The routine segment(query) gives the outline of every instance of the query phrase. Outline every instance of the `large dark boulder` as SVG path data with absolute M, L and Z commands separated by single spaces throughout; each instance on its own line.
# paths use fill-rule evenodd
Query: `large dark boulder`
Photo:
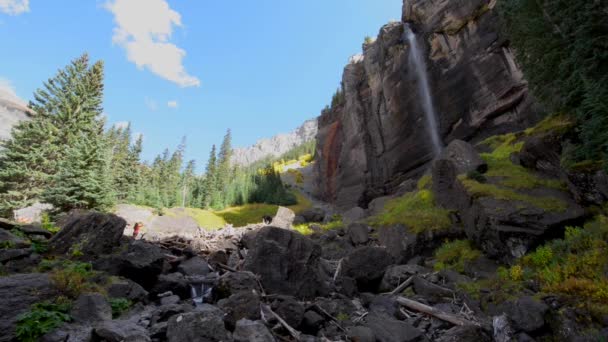
M 444 159 L 439 159 L 434 161 L 432 167 L 432 189 L 436 204 L 446 209 L 461 210 L 468 207 L 470 202 L 470 199 L 461 183 L 457 181 L 458 169 L 454 163 L 450 160 Z
M 0 229 L 0 242 L 3 248 L 9 247 L 12 248 L 22 248 L 29 247 L 30 243 L 27 240 L 17 236 L 8 230 Z
M 77 250 L 82 253 L 85 258 L 92 259 L 99 255 L 111 253 L 115 247 L 119 246 L 121 238 L 126 224 L 125 220 L 115 215 L 95 212 L 90 212 L 83 214 L 75 214 L 67 218 L 63 227 L 49 242 L 49 248 L 56 253 L 63 254 Z
M 529 333 L 535 333 L 542 329 L 546 323 L 546 316 L 550 308 L 546 304 L 531 297 L 526 296 L 516 300 L 514 303 L 505 303 L 502 307 L 502 311 L 504 311 L 510 319 L 514 328 L 518 331 L 523 331 Z
M 134 342 L 150 342 L 146 329 L 130 321 L 124 320 L 111 320 L 109 321 L 104 321 L 96 325 L 95 329 L 93 331 L 93 338 L 95 341 L 112 342 L 121 342 L 125 341 Z
M 385 292 L 389 292 L 396 288 L 403 282 L 409 278 L 415 275 L 422 275 L 429 274 L 433 272 L 432 270 L 418 265 L 407 264 L 405 265 L 395 265 L 388 267 L 383 277 L 380 288 L 380 291 Z
M 17 318 L 19 315 L 27 311 L 32 304 L 50 299 L 56 293 L 48 274 L 42 274 L 34 273 L 32 274 L 20 274 L 9 276 L 0 277 L 0 341 L 5 342 L 12 341 L 14 337 L 14 331 Z
M 244 291 L 235 294 L 225 299 L 220 300 L 217 305 L 221 309 L 225 312 L 224 320 L 227 326 L 230 330 L 234 329 L 237 321 L 244 318 L 246 319 L 255 320 L 260 319 L 260 300 L 258 295 L 250 291 Z
M 493 339 L 481 328 L 473 325 L 468 326 L 457 326 L 450 329 L 446 331 L 435 341 L 440 342 L 489 342 Z
M 245 319 L 241 319 L 236 323 L 236 327 L 233 334 L 233 338 L 235 342 L 274 342 L 275 340 L 274 336 L 270 332 L 267 328 L 262 321 L 253 321 Z
M 185 341 L 194 342 L 212 342 L 229 341 L 229 332 L 225 329 L 223 319 L 224 313 L 219 309 L 210 305 L 204 304 L 194 312 L 177 314 L 170 318 L 168 323 L 166 336 L 169 342 L 181 342 Z
M 191 298 L 191 287 L 189 282 L 181 273 L 175 272 L 176 273 L 165 274 L 161 274 L 157 279 L 154 285 L 149 291 L 154 295 L 158 295 L 170 291 L 178 296 L 182 299 L 186 299 Z
M 473 171 L 481 173 L 485 173 L 488 169 L 488 165 L 480 156 L 471 144 L 461 140 L 453 140 L 442 152 L 441 159 L 445 159 L 450 161 L 454 164 L 456 173 L 459 174 L 465 174 Z
M 361 247 L 352 252 L 348 257 L 343 260 L 341 274 L 345 276 L 350 277 L 356 280 L 360 291 L 372 291 L 377 289 L 386 270 L 393 262 L 393 257 L 387 252 L 385 248 L 375 247 Z
M 250 272 L 244 272 L 228 272 L 224 274 L 219 278 L 217 286 L 214 287 L 213 291 L 216 297 L 220 299 L 229 297 L 233 294 L 243 291 L 254 290 L 261 294 L 258 282 L 255 275 Z
M 93 323 L 112 319 L 112 310 L 110 305 L 104 296 L 98 293 L 88 293 L 84 294 L 81 294 L 73 304 L 70 314 L 75 321 L 79 323 Z
M 418 341 L 424 336 L 422 331 L 416 328 L 409 323 L 402 321 L 375 314 L 370 314 L 365 319 L 365 325 L 372 330 L 378 342 L 403 342 Z
M 120 275 L 130 279 L 148 289 L 152 287 L 163 270 L 166 262 L 164 254 L 160 248 L 154 245 L 139 240 L 130 244 L 127 251 L 120 256 L 121 261 L 121 268 Z
M 301 323 L 303 319 L 305 309 L 304 306 L 293 297 L 291 296 L 278 296 L 273 298 L 271 303 L 271 307 L 275 313 L 284 318 L 289 325 L 293 327 L 298 327 Z
M 139 301 L 143 301 L 148 297 L 148 292 L 144 289 L 138 284 L 128 279 L 114 279 L 107 289 L 107 293 L 109 297 L 114 298 L 125 298 L 135 302 Z
M 327 292 L 327 286 L 322 280 L 320 269 L 320 263 L 321 247 L 306 237 L 296 232 L 274 227 L 264 227 L 257 232 L 254 243 L 245 260 L 244 268 L 260 276 L 260 280 L 267 293 L 292 295 L 303 298 L 312 298 Z
M 179 272 L 187 276 L 204 276 L 209 274 L 210 270 L 208 265 L 206 261 L 196 255 L 195 257 L 186 260 L 181 262 L 178 267 L 178 272 Z

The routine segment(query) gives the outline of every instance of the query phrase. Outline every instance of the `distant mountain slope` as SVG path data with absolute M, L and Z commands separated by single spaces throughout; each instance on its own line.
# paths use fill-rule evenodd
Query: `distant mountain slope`
M 252 146 L 244 148 L 237 148 L 233 150 L 233 154 L 232 161 L 233 165 L 247 166 L 255 162 L 270 156 L 277 157 L 306 142 L 316 139 L 316 136 L 318 128 L 317 119 L 313 119 L 305 122 L 299 127 L 290 133 L 284 134 L 279 134 L 271 138 L 265 138 L 260 140 Z
M 22 101 L 11 94 L 0 90 L 0 141 L 10 137 L 11 128 L 20 121 L 30 118 L 33 113 Z

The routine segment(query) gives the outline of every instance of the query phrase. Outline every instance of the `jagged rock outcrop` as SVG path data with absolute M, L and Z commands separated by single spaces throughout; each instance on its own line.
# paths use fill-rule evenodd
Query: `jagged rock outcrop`
M 409 64 L 410 46 L 404 38 L 404 23 L 408 23 L 416 35 L 426 60 L 432 97 L 438 115 L 439 133 L 444 145 L 454 140 L 477 141 L 490 135 L 523 128 L 537 120 L 536 106 L 505 39 L 499 35 L 498 19 L 494 9 L 495 1 L 485 0 L 461 1 L 439 1 L 405 0 L 402 22 L 389 23 L 382 28 L 377 39 L 364 45 L 362 54 L 353 57 L 345 68 L 343 78 L 344 101 L 321 114 L 319 124 L 316 171 L 318 175 L 318 195 L 324 200 L 335 204 L 341 209 L 349 209 L 356 205 L 364 207 L 374 198 L 392 193 L 405 179 L 421 174 L 433 157 L 433 149 L 427 132 L 415 71 Z
M 232 164 L 246 166 L 270 156 L 271 157 L 278 157 L 292 149 L 316 138 L 318 128 L 317 119 L 313 119 L 304 122 L 300 127 L 289 133 L 276 135 L 271 138 L 265 138 L 258 141 L 252 146 L 244 148 L 237 148 L 233 150 L 233 155 L 231 159 Z

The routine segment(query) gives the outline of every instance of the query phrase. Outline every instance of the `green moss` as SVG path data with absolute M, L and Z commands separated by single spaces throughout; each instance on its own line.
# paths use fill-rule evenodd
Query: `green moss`
M 549 116 L 533 127 L 529 128 L 525 130 L 525 135 L 530 136 L 539 135 L 550 132 L 555 134 L 562 135 L 571 130 L 574 126 L 574 120 L 570 117 L 566 115 L 562 114 L 558 114 Z
M 508 158 L 497 158 L 495 153 L 489 154 L 486 153 L 481 155 L 488 165 L 488 171 L 486 174 L 487 177 L 500 177 L 501 179 L 499 183 L 507 187 L 518 189 L 531 189 L 541 187 L 547 187 L 562 190 L 566 188 L 563 182 L 557 179 L 544 179 L 537 176 L 530 171 L 519 165 L 513 164 Z
M 435 251 L 435 257 L 436 263 L 434 267 L 437 271 L 448 269 L 454 270 L 463 273 L 466 264 L 478 258 L 482 254 L 477 249 L 473 248 L 468 240 L 455 240 L 453 241 L 447 241 Z
M 343 228 L 344 226 L 341 216 L 337 215 L 332 216 L 332 221 L 323 224 L 315 223 L 307 223 L 293 226 L 293 229 L 299 232 L 304 235 L 311 235 L 315 231 L 310 227 L 316 226 L 322 231 L 328 231 Z
M 510 201 L 520 201 L 548 211 L 558 212 L 562 212 L 567 209 L 567 205 L 564 201 L 550 197 L 540 197 L 523 194 L 510 189 L 501 187 L 491 184 L 485 184 L 460 176 L 459 178 L 461 182 L 472 196 L 479 198 L 482 197 L 490 197 L 501 200 Z
M 420 190 L 430 189 L 432 185 L 432 176 L 430 175 L 425 175 L 421 177 L 417 183 L 417 189 Z
M 432 192 L 429 190 L 419 190 L 421 191 L 411 192 L 388 202 L 379 214 L 370 218 L 369 223 L 375 226 L 389 226 L 399 224 L 406 225 L 414 233 L 420 233 L 426 231 L 438 231 L 447 229 L 451 226 L 450 211 L 436 206 Z

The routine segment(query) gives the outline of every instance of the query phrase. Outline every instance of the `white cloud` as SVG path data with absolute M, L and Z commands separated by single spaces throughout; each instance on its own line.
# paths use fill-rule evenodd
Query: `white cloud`
M 144 101 L 146 106 L 149 110 L 154 111 L 158 110 L 158 105 L 156 101 L 152 99 L 146 97 Z
M 182 87 L 199 86 L 201 81 L 196 77 L 188 74 L 182 62 L 187 52 L 170 42 L 174 26 L 182 27 L 181 17 L 179 13 L 171 9 L 166 0 L 114 0 L 106 3 L 105 7 L 113 13 L 116 25 L 114 29 L 113 42 L 126 49 L 128 60 L 135 63 L 139 69 L 146 68 L 157 75 Z
M 26 102 L 19 97 L 16 93 L 15 89 L 10 80 L 0 77 L 0 98 L 2 98 L 16 103 L 20 105 L 26 105 Z
M 29 0 L 0 0 L 0 12 L 2 12 L 11 15 L 17 15 L 21 14 L 25 12 L 29 12 Z
M 178 102 L 174 100 L 170 101 L 168 101 L 167 106 L 170 108 L 178 108 Z
M 121 121 L 114 123 L 113 127 L 114 126 L 117 129 L 127 129 L 125 128 L 129 127 L 130 123 L 126 121 Z

